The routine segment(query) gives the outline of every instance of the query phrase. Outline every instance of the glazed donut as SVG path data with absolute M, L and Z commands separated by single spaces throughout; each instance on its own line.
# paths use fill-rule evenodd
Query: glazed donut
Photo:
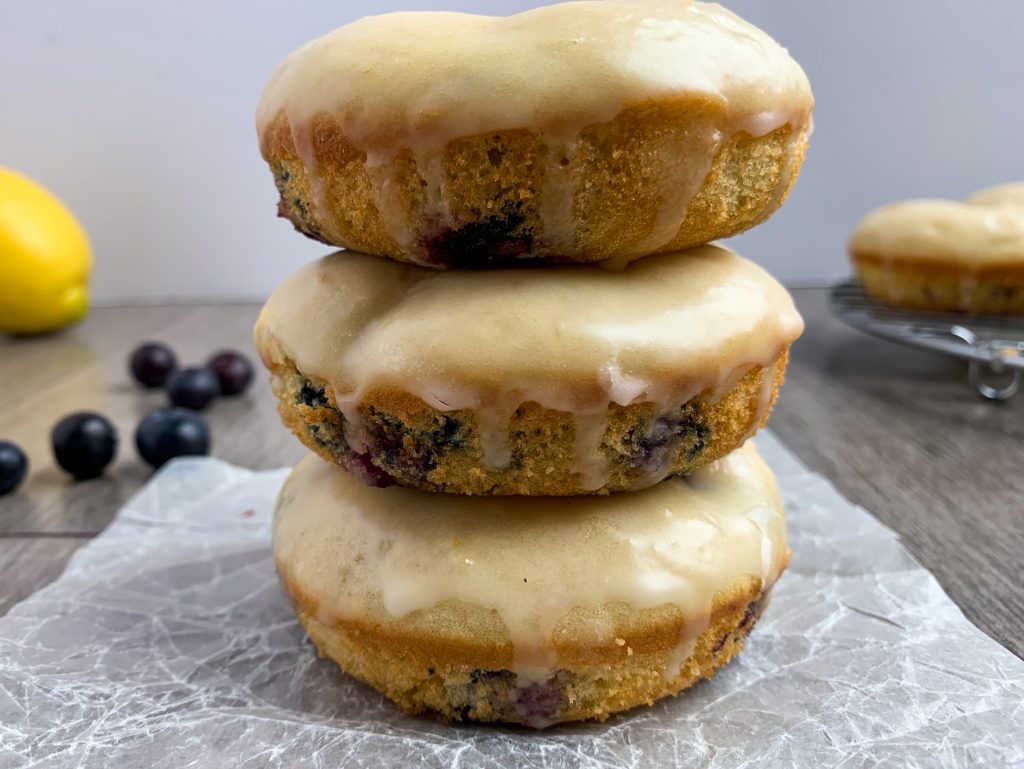
M 867 216 L 860 224 L 850 241 L 850 251 L 856 271 L 865 289 L 870 295 L 893 305 L 919 310 L 956 311 L 990 314 L 1024 314 L 1024 210 L 1008 206 L 974 205 L 944 200 L 913 200 L 883 207 Z
M 323 656 L 333 659 L 346 672 L 380 691 L 407 712 L 434 711 L 446 719 L 511 722 L 540 727 L 559 721 L 596 719 L 671 695 L 712 674 L 738 652 L 789 558 L 784 517 L 774 477 L 750 443 L 689 478 L 672 479 L 635 494 L 576 498 L 462 497 L 363 486 L 342 469 L 311 456 L 300 463 L 282 489 L 274 519 L 274 553 L 280 578 L 302 624 Z
M 1024 183 L 1008 183 L 983 189 L 971 195 L 966 202 L 975 205 L 1024 208 Z
M 802 321 L 786 291 L 761 268 L 721 247 L 705 246 L 682 255 L 668 254 L 641 259 L 617 273 L 592 265 L 492 270 L 433 270 L 342 251 L 301 268 L 275 291 L 261 313 L 253 336 L 268 369 L 284 421 L 310 449 L 356 473 L 367 483 L 464 494 L 572 495 L 631 490 L 650 486 L 673 474 L 689 472 L 731 451 L 766 422 L 785 374 L 788 347 L 802 332 Z
M 797 63 L 770 37 L 718 5 L 687 0 L 593 0 L 558 4 L 503 18 L 453 13 L 396 13 L 362 19 L 301 47 L 280 65 L 261 96 L 256 122 L 261 151 L 272 170 L 280 195 L 279 213 L 307 235 L 330 244 L 431 267 L 481 267 L 522 259 L 551 262 L 588 262 L 674 251 L 738 233 L 763 221 L 782 204 L 799 173 L 811 129 L 813 100 L 807 78 Z

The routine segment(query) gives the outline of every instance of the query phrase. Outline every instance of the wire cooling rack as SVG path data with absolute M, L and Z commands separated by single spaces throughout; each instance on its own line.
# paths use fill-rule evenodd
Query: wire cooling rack
M 875 336 L 905 345 L 931 350 L 968 360 L 968 381 L 986 399 L 1003 401 L 1011 398 L 1019 391 L 1024 372 L 1024 318 L 904 310 L 886 305 L 867 295 L 858 280 L 849 280 L 833 287 L 829 297 L 829 308 L 836 317 L 853 327 Z M 1010 380 L 999 384 L 989 384 L 992 376 Z

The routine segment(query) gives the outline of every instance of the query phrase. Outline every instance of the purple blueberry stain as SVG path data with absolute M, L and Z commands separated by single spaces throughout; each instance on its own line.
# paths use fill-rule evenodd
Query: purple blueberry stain
M 350 472 L 364 485 L 381 488 L 395 485 L 396 479 L 384 470 L 374 465 L 369 455 L 352 453 L 347 459 L 347 466 Z
M 740 622 L 735 629 L 726 633 L 722 637 L 716 644 L 712 651 L 713 655 L 719 653 L 724 647 L 729 638 L 734 635 L 745 636 L 751 632 L 762 615 L 767 604 L 770 590 L 756 600 L 749 603 Z
M 707 425 L 694 414 L 692 407 L 683 406 L 678 413 L 658 417 L 650 421 L 646 433 L 640 435 L 635 431 L 629 435 L 629 459 L 651 472 L 666 468 L 670 462 L 674 448 L 681 441 L 685 446 L 687 460 L 691 462 L 703 452 L 710 437 L 711 432 Z
M 489 670 L 475 669 L 469 673 L 469 687 L 459 699 L 472 701 L 484 696 L 504 713 L 504 720 L 521 723 L 532 728 L 544 728 L 558 721 L 569 700 L 562 690 L 551 683 L 559 678 L 551 678 L 545 683 L 531 683 L 517 687 L 517 675 L 508 670 Z M 466 720 L 471 718 L 471 706 L 463 705 L 460 709 L 460 719 Z
M 290 175 L 286 170 L 280 175 L 275 177 L 280 194 L 280 198 L 277 205 L 277 217 L 289 220 L 297 231 L 310 238 L 329 245 L 333 245 L 317 228 L 312 220 L 307 204 L 301 197 L 289 194 L 287 188 Z
M 442 457 L 465 446 L 467 438 L 467 429 L 463 421 L 446 414 L 441 416 L 426 428 L 412 428 L 404 422 L 387 413 L 371 408 L 365 424 L 371 434 L 370 445 L 374 462 L 396 476 L 413 480 L 420 480 L 437 467 Z
M 767 591 L 759 598 L 748 605 L 743 618 L 739 626 L 740 629 L 749 632 L 761 617 L 767 605 L 770 591 Z
M 450 414 L 439 414 L 423 426 L 413 427 L 389 413 L 370 407 L 367 411 L 363 424 L 366 435 L 366 449 L 361 452 L 354 452 L 344 435 L 345 419 L 331 402 L 324 388 L 303 377 L 294 398 L 296 404 L 313 412 L 303 414 L 310 439 L 331 454 L 343 457 L 353 473 L 366 483 L 375 486 L 422 483 L 429 473 L 436 469 L 446 454 L 461 450 L 467 445 L 469 430 L 466 421 Z
M 557 720 L 560 713 L 567 703 L 567 699 L 562 691 L 543 684 L 533 684 L 517 689 L 514 707 L 516 713 L 525 725 L 538 728 L 544 728 Z
M 422 244 L 428 259 L 434 264 L 447 267 L 499 267 L 517 263 L 521 255 L 531 253 L 534 248 L 534 238 L 531 230 L 525 227 L 526 217 L 522 210 L 522 201 L 506 201 L 498 215 L 484 217 L 457 228 L 437 227 L 435 233 L 423 239 Z
M 712 654 L 717 654 L 723 649 L 731 634 L 731 632 L 727 632 L 722 636 L 716 644 L 712 651 Z

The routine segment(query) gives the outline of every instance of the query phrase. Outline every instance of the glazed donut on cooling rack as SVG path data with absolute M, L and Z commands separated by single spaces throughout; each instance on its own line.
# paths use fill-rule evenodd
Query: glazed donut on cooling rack
M 913 200 L 886 206 L 868 215 L 860 224 L 850 241 L 850 253 L 857 273 L 867 293 L 890 304 L 911 309 L 1009 315 L 1024 315 L 1024 209 L 1006 205 L 996 206 L 940 200 Z

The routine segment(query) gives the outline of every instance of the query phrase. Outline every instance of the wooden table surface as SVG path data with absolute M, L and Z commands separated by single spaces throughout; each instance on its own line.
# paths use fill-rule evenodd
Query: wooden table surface
M 793 351 L 788 379 L 771 423 L 772 429 L 809 467 L 830 479 L 845 496 L 869 510 L 900 534 L 906 545 L 935 575 L 971 620 L 1018 655 L 1024 655 L 1024 395 L 1004 404 L 983 402 L 966 383 L 965 365 L 941 356 L 895 346 L 852 331 L 829 316 L 821 288 L 794 291 L 809 328 Z M 249 332 L 259 310 L 255 305 L 108 307 L 95 310 L 82 326 L 49 339 L 0 339 L 0 438 L 17 441 L 30 454 L 31 476 L 16 494 L 0 498 L 0 613 L 56 577 L 76 549 L 104 528 L 120 506 L 150 475 L 134 451 L 134 428 L 141 416 L 164 402 L 162 393 L 141 391 L 131 383 L 126 371 L 127 354 L 140 340 L 161 339 L 175 348 L 183 362 L 202 362 L 214 349 L 233 347 L 253 354 Z M 219 401 L 209 412 L 216 457 L 259 470 L 295 463 L 304 451 L 277 420 L 272 396 L 262 377 L 247 396 Z M 83 408 L 103 412 L 117 423 L 122 441 L 117 462 L 104 478 L 73 484 L 53 465 L 49 448 L 49 429 L 60 416 Z

